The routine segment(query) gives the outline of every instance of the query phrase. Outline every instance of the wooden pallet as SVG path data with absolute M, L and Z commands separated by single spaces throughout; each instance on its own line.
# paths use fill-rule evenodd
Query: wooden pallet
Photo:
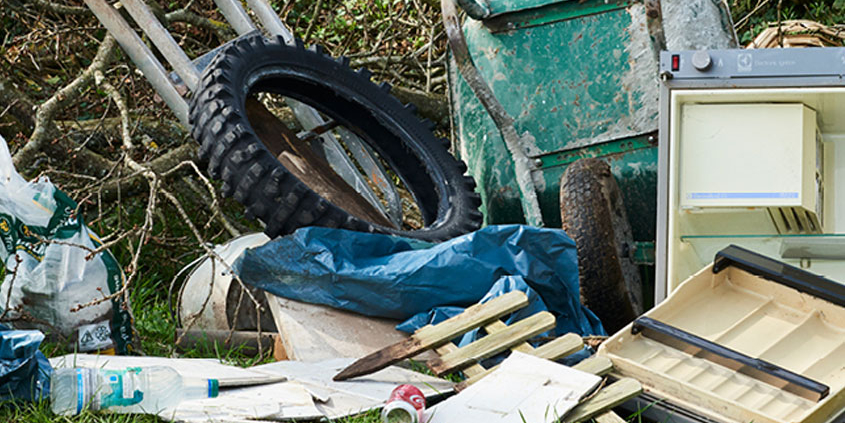
M 517 351 L 551 360 L 559 359 L 581 350 L 584 345 L 582 338 L 575 334 L 567 334 L 535 348 L 526 341 L 556 327 L 556 321 L 551 313 L 541 312 L 507 326 L 499 319 L 527 306 L 528 298 L 523 292 L 514 291 L 484 303 L 473 306 L 456 316 L 436 325 L 429 325 L 418 330 L 409 338 L 360 359 L 336 375 L 334 380 L 343 380 L 372 373 L 385 367 L 428 350 L 433 350 L 439 355 L 425 363 L 438 377 L 461 370 L 468 378 L 455 387 L 459 392 L 494 371 L 497 366 L 485 368 L 479 362 L 508 350 Z M 603 421 L 618 420 L 619 416 L 605 415 L 608 410 L 639 394 L 642 389 L 640 383 L 633 379 L 621 379 L 604 387 L 576 407 L 562 421 L 566 423 L 577 423 L 600 415 Z M 592 357 L 581 362 L 574 368 L 602 376 L 610 372 L 612 365 L 605 357 Z M 463 347 L 458 347 L 450 341 L 461 335 L 478 328 L 484 329 L 486 335 Z

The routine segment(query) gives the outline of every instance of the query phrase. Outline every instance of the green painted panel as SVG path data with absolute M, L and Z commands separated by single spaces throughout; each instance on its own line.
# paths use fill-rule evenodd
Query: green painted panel
M 648 73 L 652 66 L 656 68 L 645 26 L 637 24 L 636 18 L 644 21 L 644 10 L 638 5 L 627 9 L 616 8 L 606 12 L 503 33 L 492 33 L 477 21 L 467 21 L 465 31 L 474 61 L 504 107 L 515 119 L 517 132 L 530 132 L 536 140 L 523 146 L 530 157 L 541 158 L 541 170 L 535 173 L 543 213 L 547 226 L 560 228 L 559 183 L 568 155 L 584 155 L 579 149 L 615 140 L 625 140 L 657 130 L 657 83 Z M 461 156 L 477 181 L 483 202 L 482 210 L 488 224 L 524 222 L 512 162 L 495 124 L 460 76 L 455 76 L 451 84 Z M 632 172 L 625 166 L 616 166 L 621 185 L 633 187 L 651 199 L 656 185 L 656 173 L 651 177 Z M 654 224 L 632 216 L 636 214 L 650 214 L 653 223 L 654 205 L 640 213 L 629 206 L 632 224 L 651 227 L 635 231 L 635 236 L 653 234 Z M 629 149 L 610 149 L 597 153 L 601 156 L 617 154 Z M 620 179 L 631 176 L 646 180 L 626 183 Z M 656 148 L 652 161 L 656 168 Z M 641 75 L 639 80 L 631 75 Z
M 545 6 L 558 3 L 568 3 L 575 2 L 572 0 L 469 0 L 487 7 L 493 16 L 496 15 L 521 11 Z
M 548 24 L 559 21 L 577 18 L 587 15 L 602 13 L 626 7 L 632 2 L 627 0 L 606 1 L 602 0 L 583 0 L 576 2 L 556 2 L 536 8 L 524 8 L 517 12 L 500 15 L 485 20 L 485 26 L 493 33 Z
M 628 43 L 632 40 L 628 30 L 633 20 L 628 10 L 618 9 L 610 12 L 494 35 L 477 22 L 469 22 L 466 27 L 467 38 L 475 64 L 499 100 L 515 120 L 517 132 L 529 131 L 536 139 L 535 148 L 528 146 L 530 155 L 538 155 L 605 141 L 633 136 L 656 129 L 657 107 L 651 107 L 654 111 L 645 123 L 627 119 L 643 106 L 643 102 L 656 103 L 657 98 L 642 98 L 640 89 L 628 79 L 633 61 Z M 646 78 L 643 82 L 656 85 L 654 78 Z M 492 125 L 492 120 L 486 119 L 484 125 Z

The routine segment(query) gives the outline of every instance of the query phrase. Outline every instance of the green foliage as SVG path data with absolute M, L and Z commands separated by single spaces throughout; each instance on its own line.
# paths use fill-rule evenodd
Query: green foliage
M 845 0 L 832 1 L 828 0 L 732 0 L 731 5 L 733 18 L 737 26 L 737 31 L 741 44 L 746 44 L 751 41 L 770 24 L 779 20 L 778 6 L 780 3 L 780 21 L 796 19 L 806 19 L 813 20 L 825 25 L 833 25 L 845 23 Z

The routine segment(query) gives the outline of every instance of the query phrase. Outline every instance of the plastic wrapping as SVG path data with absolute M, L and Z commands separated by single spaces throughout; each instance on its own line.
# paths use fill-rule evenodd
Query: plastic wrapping
M 36 401 L 49 398 L 50 382 L 52 368 L 48 360 L 38 349 L 45 336 L 41 332 L 32 330 L 12 330 L 0 324 L 0 402 L 14 399 Z
M 584 335 L 605 334 L 599 320 L 580 303 L 576 249 L 573 241 L 561 230 L 515 225 L 490 226 L 440 244 L 385 235 L 362 233 L 330 228 L 304 228 L 255 249 L 249 249 L 235 262 L 234 269 L 244 282 L 285 298 L 330 306 L 370 316 L 406 320 L 420 313 L 433 313 L 448 317 L 449 310 L 440 307 L 458 307 L 453 312 L 477 303 L 488 295 L 499 295 L 523 283 L 537 294 L 530 307 L 545 307 L 557 317 L 556 335 L 572 332 Z M 416 326 L 426 318 L 418 316 Z
M 72 311 L 75 307 L 119 290 L 123 283 L 123 274 L 115 258 L 107 251 L 90 256 L 101 244 L 97 236 L 91 232 L 77 213 L 77 204 L 43 176 L 28 183 L 16 172 L 5 140 L 0 137 L 0 238 L 2 245 L 0 256 L 7 270 L 0 292 L 0 307 L 7 308 L 1 316 L 18 329 L 38 329 L 48 334 L 75 341 L 77 350 L 82 352 L 100 350 L 127 353 L 132 336 L 131 319 L 120 298 Z

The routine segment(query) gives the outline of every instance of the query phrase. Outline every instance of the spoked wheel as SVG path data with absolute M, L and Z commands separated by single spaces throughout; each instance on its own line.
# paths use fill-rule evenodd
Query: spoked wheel
M 247 213 L 262 220 L 269 236 L 287 234 L 300 227 L 314 225 L 393 234 L 435 241 L 445 240 L 479 228 L 481 224 L 480 201 L 472 178 L 464 175 L 467 167 L 449 154 L 443 141 L 434 137 L 431 124 L 418 119 L 412 107 L 404 106 L 389 93 L 389 84 L 374 85 L 367 70 L 351 71 L 345 58 L 335 60 L 325 55 L 319 47 L 288 46 L 280 39 L 268 39 L 257 33 L 232 43 L 219 53 L 204 73 L 200 89 L 191 104 L 192 135 L 201 143 L 200 157 L 208 162 L 209 174 L 224 181 L 223 194 L 232 196 L 247 207 Z M 296 115 L 298 123 L 286 124 L 295 120 L 284 116 Z

